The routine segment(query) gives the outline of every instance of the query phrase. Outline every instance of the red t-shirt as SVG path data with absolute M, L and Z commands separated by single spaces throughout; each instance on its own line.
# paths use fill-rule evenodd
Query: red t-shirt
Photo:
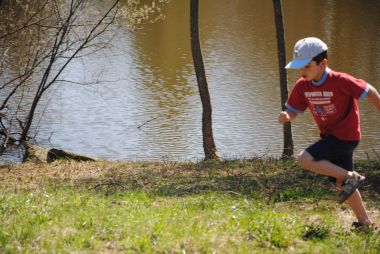
M 301 78 L 297 81 L 290 95 L 286 104 L 287 108 L 298 113 L 302 112 L 309 108 L 319 128 L 321 136 L 332 135 L 339 139 L 351 141 L 359 141 L 361 137 L 360 124 L 360 116 L 357 101 L 360 97 L 365 96 L 368 91 L 368 86 L 365 81 L 355 78 L 347 74 L 337 72 L 327 69 L 327 76 L 325 81 L 320 85 L 316 85 L 311 82 Z

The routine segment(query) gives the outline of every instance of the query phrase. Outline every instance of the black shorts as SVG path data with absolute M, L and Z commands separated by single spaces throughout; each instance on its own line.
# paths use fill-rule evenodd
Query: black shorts
M 327 160 L 349 171 L 354 171 L 354 164 L 353 153 L 355 149 L 358 145 L 360 141 L 347 141 L 338 139 L 333 136 L 326 136 L 321 139 L 315 143 L 309 146 L 306 150 L 316 161 L 323 160 Z

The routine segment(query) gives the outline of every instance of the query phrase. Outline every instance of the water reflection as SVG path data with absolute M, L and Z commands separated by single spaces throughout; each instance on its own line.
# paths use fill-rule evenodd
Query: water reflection
M 155 24 L 146 25 L 136 30 L 131 30 L 120 24 L 112 48 L 72 64 L 66 74 L 70 79 L 80 81 L 98 80 L 107 81 L 89 86 L 65 85 L 51 92 L 48 105 L 37 139 L 41 145 L 52 146 L 90 155 L 117 160 L 160 160 L 165 157 L 176 160 L 203 159 L 201 128 L 201 105 L 193 69 L 189 37 L 189 1 L 173 1 L 165 8 L 166 20 Z M 200 22 L 201 42 L 213 108 L 213 121 L 215 140 L 218 149 L 224 157 L 279 156 L 282 151 L 282 128 L 276 121 L 281 106 L 277 67 L 278 69 L 272 2 L 256 0 L 233 1 L 223 0 L 201 1 Z M 380 75 L 380 32 L 379 1 L 361 1 L 307 1 L 295 0 L 283 2 L 287 50 L 290 57 L 294 42 L 305 36 L 317 36 L 326 41 L 330 47 L 329 58 L 331 69 L 345 71 L 364 79 L 380 89 L 377 79 Z M 365 158 L 367 152 L 372 156 L 380 152 L 380 140 L 377 127 L 380 123 L 378 113 L 365 101 L 360 103 L 363 127 L 363 138 L 356 157 Z M 302 149 L 317 138 L 318 132 L 308 111 L 293 124 L 296 150 Z M 289 73 L 289 89 L 297 77 L 297 71 Z

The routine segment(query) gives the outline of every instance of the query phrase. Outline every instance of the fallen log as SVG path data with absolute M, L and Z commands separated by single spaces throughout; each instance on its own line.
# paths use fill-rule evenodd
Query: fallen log
M 40 162 L 45 162 L 49 163 L 53 162 L 57 160 L 64 160 L 85 161 L 96 161 L 96 158 L 91 157 L 79 154 L 69 151 L 67 151 L 55 148 L 44 148 L 36 145 L 28 144 L 26 146 L 26 154 L 25 161 Z

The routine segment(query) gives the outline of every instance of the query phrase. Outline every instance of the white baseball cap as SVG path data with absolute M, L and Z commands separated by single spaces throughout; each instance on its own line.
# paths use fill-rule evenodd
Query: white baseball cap
M 328 47 L 327 46 L 324 42 L 317 38 L 313 37 L 308 37 L 303 39 L 302 39 L 297 42 L 294 47 L 293 59 L 284 67 L 287 69 L 298 69 L 302 68 L 310 62 L 311 62 L 314 57 L 325 51 L 327 51 Z

